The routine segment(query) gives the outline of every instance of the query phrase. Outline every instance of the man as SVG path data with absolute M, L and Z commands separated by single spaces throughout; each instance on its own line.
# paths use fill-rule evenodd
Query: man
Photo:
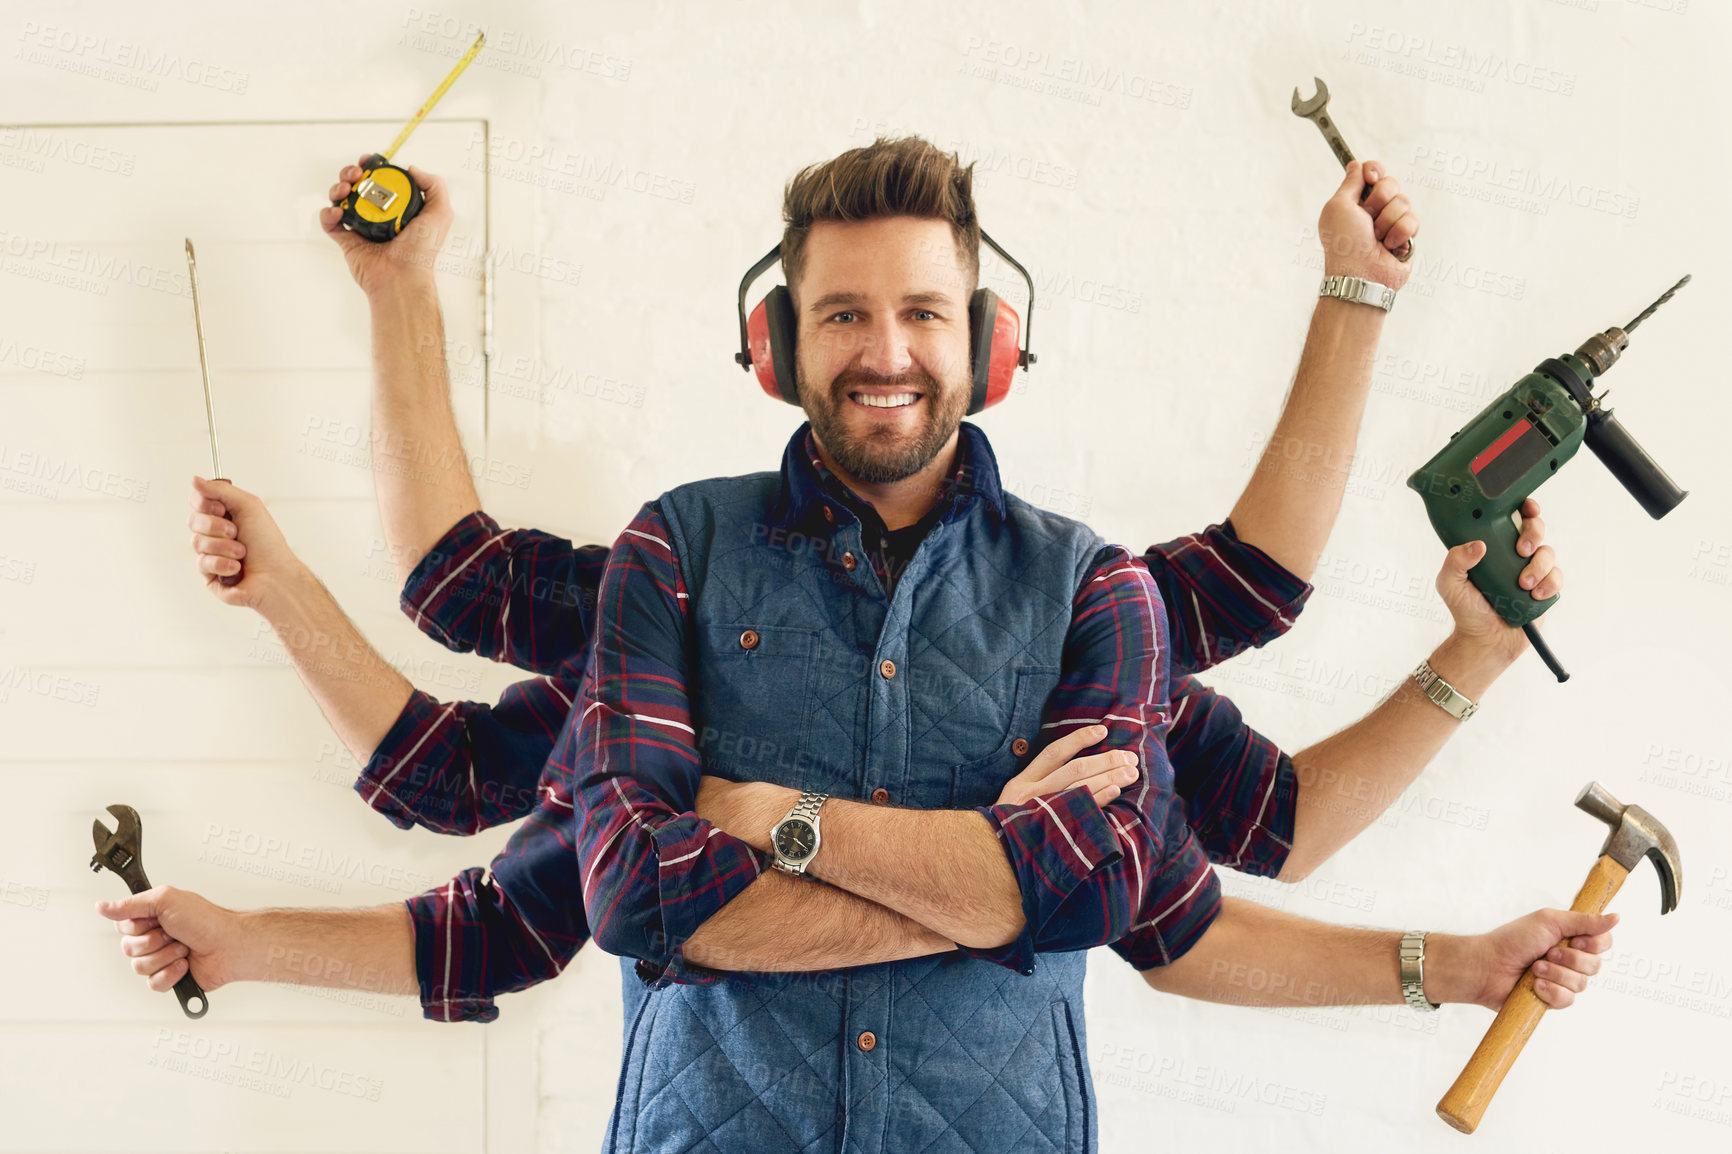
M 341 731 L 341 728 L 339 728 L 339 731 Z M 380 495 L 383 496 L 383 494 Z M 383 504 L 383 502 L 380 503 Z M 1312 559 L 1315 560 L 1315 558 Z M 1204 644 L 1207 645 L 1207 643 Z M 378 315 L 377 313 L 376 315 Z M 1452 722 L 1451 724 L 1453 724 Z
M 979 238 L 965 179 L 924 142 L 880 143 L 800 174 L 788 189 L 783 259 L 797 314 L 800 399 L 812 423 L 794 434 L 779 472 L 683 485 L 648 505 L 616 543 L 603 578 L 591 660 L 553 760 L 573 777 L 586 909 L 598 943 L 630 960 L 654 997 L 627 980 L 630 1031 L 611 1137 L 618 1146 L 753 1148 L 842 1140 L 861 1147 L 998 1148 L 1039 1137 L 1063 1149 L 1093 1146 L 1081 1011 L 1082 949 L 1107 942 L 1144 969 L 1195 956 L 1172 987 L 1203 993 L 1219 964 L 1289 964 L 1288 947 L 1248 936 L 1269 923 L 1250 907 L 1223 912 L 1218 885 L 1173 796 L 1163 739 L 1169 726 L 1165 619 L 1149 572 L 1081 527 L 1004 495 L 984 435 L 959 422 L 966 399 L 967 310 L 916 254 L 948 251 L 971 291 Z M 1133 778 L 1105 805 L 1075 787 L 1028 804 L 986 804 L 1032 742 L 1078 729 L 1137 756 Z M 1496 957 L 1453 959 L 1446 968 L 1476 995 L 1510 984 L 1557 936 L 1536 920 Z M 1340 935 L 1317 926 L 1319 949 L 1300 960 L 1323 982 L 1367 999 L 1389 991 L 1384 966 L 1338 950 Z M 695 812 L 706 772 L 731 780 L 708 787 L 729 800 L 715 822 Z M 814 983 L 786 972 L 839 969 L 837 983 Z M 1602 931 L 1604 922 L 1578 918 L 1565 933 Z

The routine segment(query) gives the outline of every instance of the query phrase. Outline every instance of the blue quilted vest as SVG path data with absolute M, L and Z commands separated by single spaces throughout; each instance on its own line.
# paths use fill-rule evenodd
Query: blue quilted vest
M 694 726 L 707 773 L 866 800 L 882 788 L 892 804 L 922 809 L 989 806 L 1018 767 L 1013 741 L 1037 738 L 1043 706 L 1058 681 L 1073 599 L 1102 541 L 1086 527 L 1003 493 L 985 435 L 964 423 L 960 449 L 973 482 L 952 498 L 887 597 L 865 554 L 858 519 L 822 488 L 804 452 L 805 427 L 791 440 L 782 471 L 687 484 L 659 499 L 687 587 Z M 1027 974 L 956 953 L 810 974 L 738 974 L 711 985 L 677 984 L 650 991 L 624 958 L 625 1050 L 608 1151 L 855 1152 L 875 1154 L 1095 1150 L 1096 1124 L 1082 1009 L 1086 952 L 1045 953 Z

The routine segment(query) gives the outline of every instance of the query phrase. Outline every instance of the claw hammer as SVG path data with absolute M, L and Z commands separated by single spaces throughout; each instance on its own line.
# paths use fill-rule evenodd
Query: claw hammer
M 1598 859 L 1570 908 L 1575 912 L 1600 914 L 1644 855 L 1654 862 L 1661 888 L 1661 914 L 1676 909 L 1683 874 L 1677 845 L 1669 831 L 1641 807 L 1621 804 L 1599 783 L 1591 782 L 1578 793 L 1575 805 L 1612 827 Z M 1531 965 L 1512 991 L 1465 1068 L 1437 1106 L 1438 1117 L 1459 1131 L 1473 1133 L 1490 1101 L 1548 1008 L 1534 992 L 1534 975 Z

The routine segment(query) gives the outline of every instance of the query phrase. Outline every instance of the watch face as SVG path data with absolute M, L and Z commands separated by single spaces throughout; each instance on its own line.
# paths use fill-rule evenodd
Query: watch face
M 816 847 L 816 833 L 810 822 L 797 818 L 784 821 L 776 830 L 773 841 L 774 847 L 779 855 L 785 858 L 797 860 L 811 855 Z

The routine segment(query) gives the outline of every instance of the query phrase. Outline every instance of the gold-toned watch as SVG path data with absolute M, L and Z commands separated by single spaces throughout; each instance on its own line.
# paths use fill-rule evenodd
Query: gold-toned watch
M 1411 675 L 1426 697 L 1460 721 L 1466 721 L 1477 711 L 1478 705 L 1441 678 L 1429 664 L 1429 660 L 1422 660 Z
M 1424 994 L 1423 979 L 1424 946 L 1427 932 L 1407 931 L 1401 939 L 1399 953 L 1399 969 L 1404 999 L 1408 1007 L 1427 1012 L 1438 1010 L 1440 1004 L 1430 1002 Z

